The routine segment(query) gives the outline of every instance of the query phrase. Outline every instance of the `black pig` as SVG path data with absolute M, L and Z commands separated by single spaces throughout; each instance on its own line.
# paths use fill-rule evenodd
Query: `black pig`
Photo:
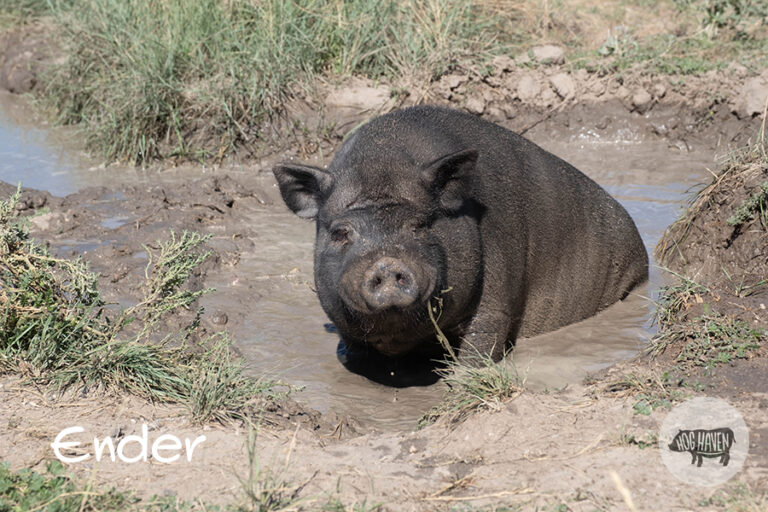
M 327 170 L 293 163 L 278 165 L 273 169 L 286 205 L 301 218 L 316 219 L 314 274 L 319 301 L 349 347 L 368 346 L 387 356 L 440 349 L 427 308 L 442 299 L 442 312 L 437 323 L 463 359 L 476 352 L 501 360 L 508 342 L 553 330 L 589 317 L 626 296 L 633 288 L 647 279 L 647 254 L 636 227 L 627 212 L 597 184 L 569 164 L 509 130 L 470 115 L 441 107 L 417 106 L 381 116 L 361 127 L 341 146 Z

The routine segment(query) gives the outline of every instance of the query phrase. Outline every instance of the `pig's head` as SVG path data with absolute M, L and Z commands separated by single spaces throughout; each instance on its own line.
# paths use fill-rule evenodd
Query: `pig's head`
M 683 437 L 684 435 L 684 431 L 680 429 L 671 442 L 668 446 L 668 450 L 675 452 L 687 451 L 683 445 L 684 441 Z
M 356 151 L 349 141 L 339 151 L 328 170 L 305 165 L 283 164 L 273 169 L 285 203 L 297 216 L 317 221 L 314 266 L 316 288 L 322 307 L 337 327 L 345 343 L 364 344 L 387 356 L 401 355 L 425 343 L 435 343 L 435 331 L 428 314 L 429 302 L 435 297 L 442 297 L 445 316 L 455 323 L 470 317 L 482 279 L 478 208 L 471 200 L 471 177 L 479 154 L 474 150 L 450 151 L 436 155 L 413 155 L 401 150 L 390 153 Z

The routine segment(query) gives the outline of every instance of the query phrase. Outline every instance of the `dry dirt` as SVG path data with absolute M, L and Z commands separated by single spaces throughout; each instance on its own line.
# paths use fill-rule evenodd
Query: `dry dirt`
M 384 504 L 383 510 L 444 510 L 464 502 L 475 506 L 568 504 L 571 510 L 627 510 L 622 488 L 629 489 L 638 510 L 691 509 L 716 490 L 689 486 L 667 476 L 653 439 L 667 411 L 658 410 L 650 416 L 633 415 L 632 398 L 590 397 L 585 388 L 579 386 L 551 395 L 525 393 L 494 411 L 477 414 L 458 425 L 440 423 L 419 431 L 403 433 L 372 433 L 350 438 L 341 431 L 261 427 L 255 444 L 261 467 L 299 488 L 303 505 L 311 510 L 336 495 L 347 505 L 363 502 Z M 136 489 L 144 496 L 173 493 L 181 498 L 226 503 L 235 500 L 243 492 L 238 477 L 247 477 L 247 432 L 243 427 L 193 426 L 185 420 L 184 411 L 152 406 L 129 399 L 90 399 L 50 401 L 28 386 L 17 386 L 17 379 L 7 378 L 2 382 L 0 409 L 8 427 L 3 430 L 0 456 L 15 467 L 38 467 L 53 455 L 48 445 L 61 429 L 79 424 L 86 434 L 69 438 L 90 447 L 91 437 L 139 435 L 142 423 L 149 425 L 150 443 L 161 434 L 170 432 L 182 439 L 207 436 L 190 463 L 163 464 L 151 461 L 132 464 L 88 461 L 70 466 L 74 473 L 119 487 Z M 735 480 L 763 493 L 768 465 L 766 412 L 768 397 L 765 392 L 732 399 L 750 427 L 750 458 Z M 648 441 L 652 446 L 640 449 L 637 441 Z M 72 456 L 86 452 L 67 452 Z
M 337 495 L 345 505 L 382 503 L 382 510 L 449 510 L 458 507 L 522 506 L 524 510 L 567 503 L 570 510 L 709 510 L 715 505 L 699 505 L 708 497 L 741 482 L 759 496 L 768 492 L 768 380 L 746 377 L 766 374 L 765 357 L 718 370 L 720 385 L 705 392 L 725 397 L 742 413 L 750 431 L 750 455 L 742 471 L 722 489 L 698 488 L 684 484 L 667 474 L 654 440 L 668 410 L 660 407 L 647 416 L 634 414 L 635 395 L 604 386 L 624 375 L 660 373 L 653 362 L 640 358 L 603 372 L 591 386 L 575 384 L 551 393 L 528 391 L 491 411 L 476 414 L 459 424 L 443 421 L 418 431 L 385 432 L 355 426 L 354 419 L 317 416 L 294 407 L 271 413 L 257 431 L 256 449 L 262 469 L 290 483 L 283 488 L 296 491 L 300 507 L 313 510 Z M 561 64 L 532 68 L 500 58 L 489 76 L 467 70 L 446 76 L 423 90 L 392 97 L 389 85 L 376 85 L 361 79 L 320 87 L 316 97 L 297 99 L 288 114 L 302 122 L 290 130 L 275 128 L 290 141 L 254 156 L 252 147 L 240 154 L 251 172 L 228 172 L 224 166 L 199 181 L 154 182 L 89 188 L 61 199 L 42 191 L 25 190 L 22 202 L 25 215 L 47 207 L 50 211 L 30 218 L 34 236 L 62 256 L 83 255 L 99 273 L 107 300 L 125 304 L 135 298 L 146 261 L 142 246 L 164 237 L 168 229 L 191 229 L 215 235 L 210 244 L 215 253 L 194 278 L 195 286 L 236 275 L 242 259 L 257 250 L 251 236 L 262 227 L 249 222 L 254 213 L 277 202 L 271 180 L 260 172 L 277 159 L 294 157 L 324 163 L 341 137 L 362 120 L 399 106 L 426 102 L 452 105 L 524 133 L 546 119 L 551 125 L 587 127 L 597 133 L 610 132 L 629 115 L 636 128 L 686 150 L 704 144 L 722 147 L 741 144 L 756 133 L 757 118 L 740 107 L 740 87 L 748 78 L 745 68 L 687 78 L 628 76 L 620 84 L 615 77 L 569 70 Z M 247 429 L 244 425 L 190 425 L 183 410 L 148 404 L 124 396 L 53 398 L 11 376 L 0 379 L 0 459 L 15 468 L 40 468 L 54 456 L 49 445 L 62 428 L 78 425 L 86 429 L 83 439 L 141 433 L 141 424 L 148 424 L 150 440 L 167 432 L 182 438 L 208 437 L 189 462 L 77 463 L 69 468 L 86 479 L 137 491 L 140 495 L 173 494 L 185 499 L 219 503 L 237 502 L 244 492 L 239 478 L 248 474 Z M 245 289 L 239 299 L 280 287 L 311 286 L 309 275 L 300 272 L 266 277 L 265 290 Z M 204 316 L 202 331 L 256 329 L 233 314 L 229 318 L 214 310 Z M 2 184 L 0 195 L 7 196 L 13 187 Z

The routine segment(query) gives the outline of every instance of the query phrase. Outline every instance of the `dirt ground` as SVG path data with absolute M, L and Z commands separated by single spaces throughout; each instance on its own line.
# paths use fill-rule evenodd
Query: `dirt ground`
M 477 414 L 458 425 L 440 423 L 417 432 L 371 433 L 347 438 L 343 431 L 261 428 L 255 446 L 262 466 L 299 489 L 305 508 L 312 509 L 336 496 L 346 505 L 382 503 L 384 510 L 444 510 L 466 502 L 475 507 L 522 505 L 526 508 L 567 503 L 571 510 L 628 510 L 622 491 L 628 489 L 638 510 L 700 509 L 696 505 L 719 490 L 689 486 L 666 476 L 653 439 L 666 412 L 658 411 L 649 416 L 634 416 L 631 398 L 591 397 L 584 387 L 578 385 L 561 393 L 546 395 L 526 392 L 496 411 Z M 2 433 L 3 459 L 18 467 L 37 467 L 52 455 L 48 445 L 60 430 L 77 424 L 85 429 L 84 437 L 72 436 L 67 440 L 80 440 L 89 448 L 91 437 L 139 434 L 142 423 L 150 426 L 150 442 L 161 433 L 170 432 L 181 438 L 208 437 L 190 463 L 162 464 L 158 463 L 84 462 L 69 467 L 86 478 L 140 491 L 143 496 L 172 493 L 184 499 L 223 503 L 232 501 L 243 491 L 238 477 L 247 478 L 247 434 L 243 427 L 195 426 L 187 424 L 183 411 L 153 406 L 128 399 L 52 401 L 25 386 L 16 388 L 15 379 L 3 380 L 1 414 L 9 423 Z M 751 456 L 735 480 L 763 493 L 768 456 L 766 449 L 768 397 L 764 392 L 731 398 L 750 426 Z M 636 440 L 646 440 L 652 446 L 640 449 Z
M 720 510 L 715 494 L 734 495 L 738 483 L 749 489 L 745 504 L 760 511 L 768 491 L 768 361 L 764 350 L 758 357 L 718 368 L 704 394 L 724 397 L 742 413 L 750 431 L 750 453 L 745 465 L 735 478 L 720 488 L 697 488 L 668 476 L 655 440 L 668 409 L 660 407 L 646 415 L 634 413 L 638 392 L 612 384 L 629 375 L 657 375 L 664 371 L 663 363 L 643 357 L 616 365 L 584 383 L 549 392 L 526 391 L 513 400 L 456 424 L 444 420 L 420 430 L 382 432 L 347 417 L 325 416 L 293 406 L 267 414 L 254 443 L 262 471 L 255 481 L 272 481 L 275 493 L 294 494 L 300 499 L 295 508 L 315 509 L 336 496 L 347 506 L 381 504 L 383 510 L 453 510 L 512 507 L 548 509 L 565 503 L 569 510 Z M 737 147 L 755 135 L 759 122 L 753 105 L 768 86 L 768 74 L 755 75 L 742 68 L 679 80 L 668 77 L 627 76 L 619 83 L 615 76 L 569 70 L 559 63 L 530 69 L 511 59 L 497 59 L 490 75 L 468 70 L 445 76 L 422 91 L 412 90 L 405 96 L 391 95 L 392 84 L 374 84 L 362 79 L 322 87 L 317 96 L 298 99 L 288 109 L 288 118 L 301 122 L 275 126 L 276 140 L 289 141 L 268 148 L 244 147 L 239 155 L 211 170 L 211 176 L 189 181 L 183 169 L 167 170 L 174 178 L 92 187 L 62 198 L 37 190 L 24 190 L 21 213 L 29 215 L 33 236 L 61 256 L 83 256 L 99 274 L 106 301 L 127 304 L 136 298 L 147 258 L 143 246 L 164 237 L 169 228 L 211 233 L 213 255 L 193 278 L 196 287 L 237 279 L 248 256 L 262 249 L 253 243 L 255 232 L 280 228 L 253 224 L 254 215 L 280 207 L 272 179 L 267 172 L 272 162 L 293 157 L 324 164 L 346 131 L 373 115 L 409 104 L 436 103 L 461 108 L 523 133 L 546 121 L 564 131 L 577 126 L 608 133 L 630 119 L 635 128 L 687 151 L 703 146 Z M 85 429 L 82 448 L 94 437 L 137 435 L 148 424 L 150 441 L 165 432 L 184 438 L 208 437 L 188 463 L 86 461 L 68 467 L 87 480 L 133 490 L 145 497 L 157 494 L 210 503 L 230 503 L 240 500 L 248 469 L 248 428 L 243 425 L 195 425 L 188 422 L 184 410 L 145 403 L 132 398 L 83 396 L 54 398 L 12 376 L 1 376 L 0 389 L 0 459 L 13 467 L 42 469 L 54 456 L 49 445 L 63 428 L 79 425 Z M 263 277 L 264 289 L 255 289 L 256 278 L 239 292 L 238 301 L 282 287 L 311 287 L 311 276 L 301 270 Z M 202 333 L 226 329 L 234 334 L 257 328 L 235 313 L 211 308 L 203 317 Z M 0 86 L 19 91 L 35 83 L 5 70 Z M 15 187 L 0 183 L 0 196 L 7 197 Z M 751 274 L 766 276 L 764 258 Z M 745 298 L 758 308 L 764 294 Z M 17 53 L 4 52 L 6 69 Z M 14 79 L 21 84 L 16 89 L 2 82 Z M 690 388 L 680 389 L 687 397 L 698 394 Z

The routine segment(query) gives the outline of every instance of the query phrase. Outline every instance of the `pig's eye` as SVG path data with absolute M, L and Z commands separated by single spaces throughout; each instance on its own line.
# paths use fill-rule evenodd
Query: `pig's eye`
M 350 236 L 350 232 L 349 228 L 345 227 L 337 227 L 339 228 L 332 229 L 330 235 L 332 241 L 341 244 L 349 242 Z

